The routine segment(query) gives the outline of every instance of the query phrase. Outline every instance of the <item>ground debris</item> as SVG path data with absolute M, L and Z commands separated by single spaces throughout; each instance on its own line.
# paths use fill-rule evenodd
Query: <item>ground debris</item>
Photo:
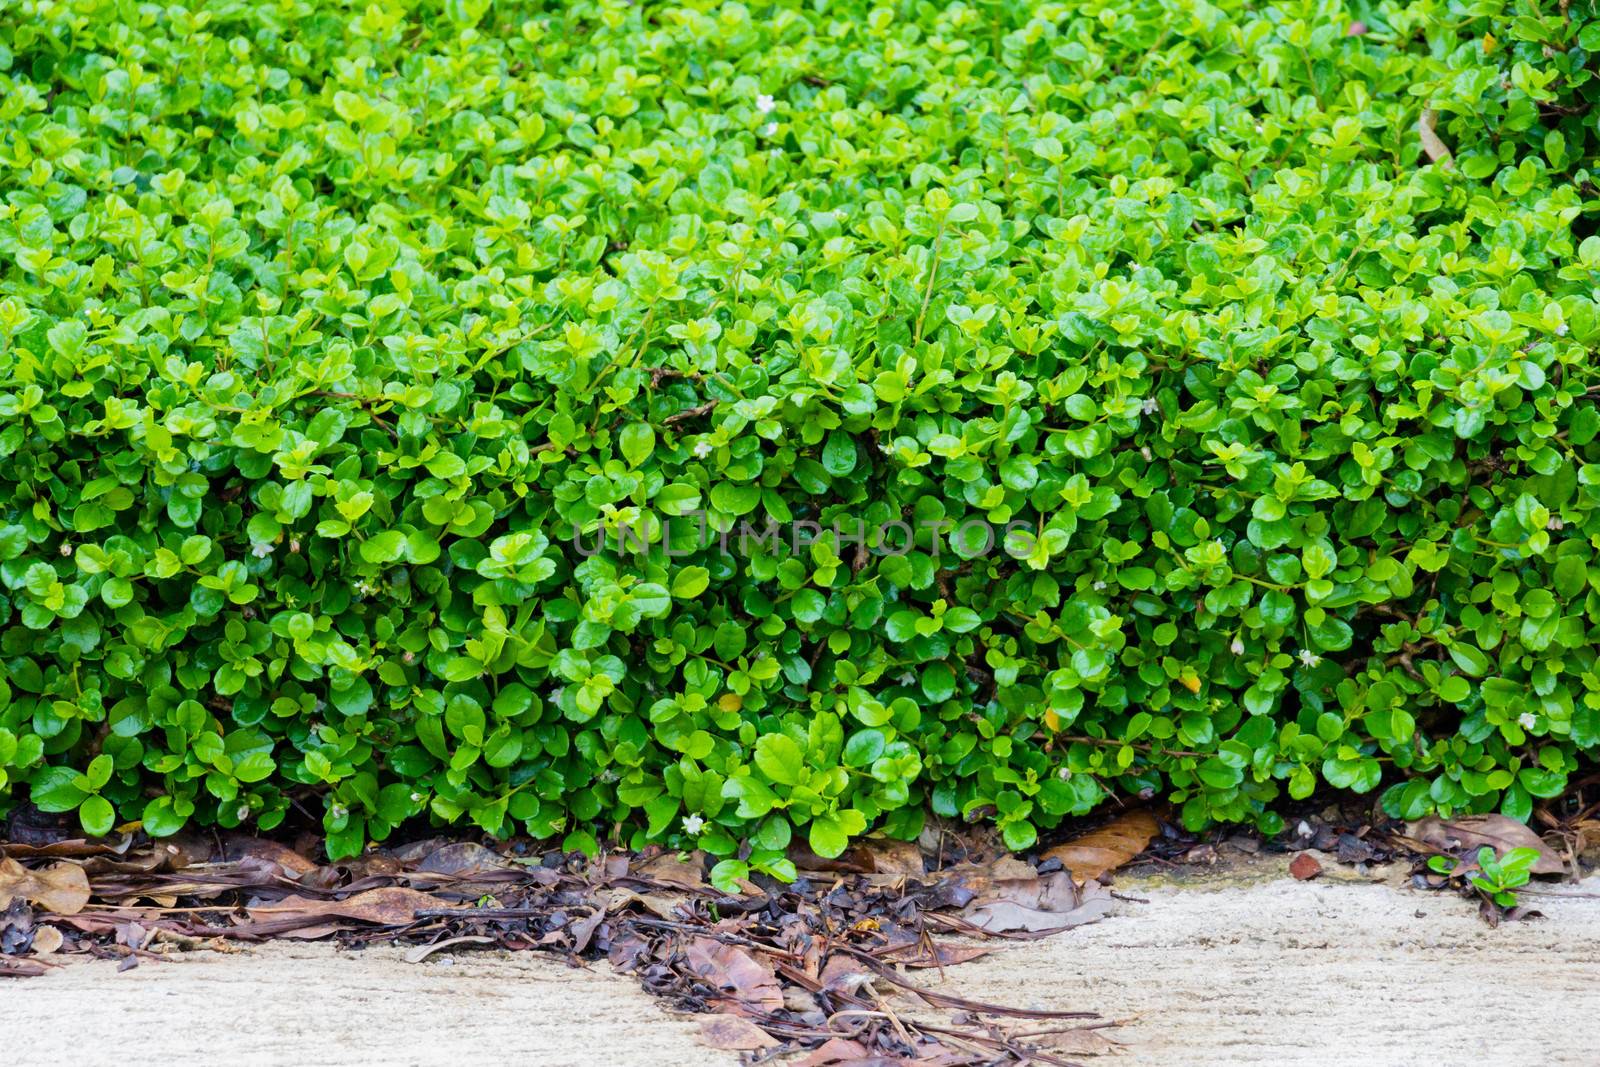
M 1105 826 L 1045 851 L 1042 858 L 1058 860 L 1072 875 L 1074 881 L 1081 885 L 1121 866 L 1143 852 L 1159 831 L 1157 820 L 1147 811 L 1133 811 L 1121 816 Z
M 1296 880 L 1305 881 L 1313 879 L 1322 873 L 1322 866 L 1315 856 L 1308 852 L 1301 852 L 1294 857 L 1289 866 L 1290 873 Z
M 381 942 L 410 946 L 405 959 L 420 966 L 436 953 L 487 947 L 552 952 L 576 961 L 604 958 L 680 1010 L 707 1013 L 701 1041 L 753 1057 L 802 1052 L 807 1063 L 1059 1064 L 1112 1046 L 1105 1034 L 1083 1028 L 1093 1013 L 1022 1010 L 964 1000 L 923 988 L 905 976 L 910 970 L 953 967 L 992 950 L 948 936 L 1033 938 L 1099 919 L 1109 912 L 1112 897 L 1093 877 L 1129 859 L 1158 827 L 1119 820 L 1037 865 L 963 841 L 948 851 L 960 861 L 945 867 L 913 843 L 869 840 L 833 862 L 819 858 L 792 883 L 742 881 L 732 894 L 709 883 L 710 856 L 649 848 L 637 853 L 527 855 L 526 849 L 436 839 L 369 851 L 354 859 L 319 865 L 293 847 L 244 835 L 120 841 L 110 848 L 79 841 L 0 845 L 0 885 L 10 904 L 0 915 L 0 976 L 32 976 L 51 967 L 38 956 L 84 954 L 117 959 L 124 968 L 163 958 L 162 952 L 283 938 L 334 938 L 351 947 Z M 1070 853 L 1081 871 L 1062 867 Z
M 1486 845 L 1501 854 L 1513 848 L 1525 847 L 1535 850 L 1540 856 L 1530 870 L 1535 874 L 1565 874 L 1568 865 L 1528 826 L 1500 814 L 1461 815 L 1450 821 L 1431 816 L 1407 825 L 1402 841 L 1424 854 L 1464 855 Z

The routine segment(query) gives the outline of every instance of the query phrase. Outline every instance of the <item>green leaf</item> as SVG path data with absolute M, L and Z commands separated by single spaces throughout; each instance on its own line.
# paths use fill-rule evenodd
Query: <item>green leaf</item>
M 647 424 L 633 423 L 623 428 L 619 436 L 619 446 L 623 456 L 631 466 L 638 467 L 653 453 L 656 439 L 653 428 Z
M 674 575 L 671 588 L 671 596 L 682 599 L 692 599 L 702 594 L 709 587 L 710 573 L 705 567 L 692 565 L 683 568 Z
M 1007 848 L 1016 851 L 1023 851 L 1032 848 L 1037 840 L 1037 832 L 1032 823 L 1025 821 L 1007 823 L 1002 832 L 1002 838 Z
M 68 812 L 78 808 L 88 794 L 78 783 L 80 775 L 70 768 L 56 767 L 47 769 L 32 779 L 29 799 L 42 811 L 52 813 Z
M 148 801 L 142 813 L 142 828 L 148 834 L 157 838 L 170 836 L 178 832 L 184 826 L 186 819 L 175 812 L 171 798 L 164 796 Z
M 783 734 L 769 734 L 759 738 L 756 743 L 753 761 L 770 782 L 785 785 L 796 785 L 800 779 L 804 760 L 803 751 L 797 743 Z
M 822 465 L 827 472 L 835 477 L 845 477 L 852 473 L 857 463 L 856 443 L 849 435 L 840 431 L 833 431 L 828 436 L 822 452 Z
M 1490 671 L 1492 664 L 1488 656 L 1475 646 L 1460 643 L 1449 646 L 1448 651 L 1452 660 L 1460 670 L 1473 677 L 1482 677 Z
M 865 818 L 852 808 L 819 816 L 811 822 L 808 832 L 808 841 L 812 851 L 823 858 L 832 858 L 841 854 L 847 846 L 851 837 L 865 830 Z
M 403 558 L 407 547 L 406 535 L 399 530 L 389 530 L 374 535 L 360 544 L 360 552 L 362 559 L 369 563 L 393 563 Z
M 115 813 L 111 804 L 99 795 L 92 795 L 85 799 L 79 809 L 80 824 L 86 833 L 94 838 L 110 833 L 115 824 Z

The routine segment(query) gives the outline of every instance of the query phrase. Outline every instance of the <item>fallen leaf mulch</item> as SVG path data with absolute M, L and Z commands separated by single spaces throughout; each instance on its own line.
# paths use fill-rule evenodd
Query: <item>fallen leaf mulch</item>
M 97 841 L 37 837 L 0 846 L 0 977 L 43 975 L 65 954 L 118 958 L 125 969 L 176 952 L 284 938 L 334 938 L 355 947 L 383 942 L 408 947 L 405 959 L 419 964 L 438 952 L 486 947 L 549 952 L 576 962 L 604 959 L 680 1010 L 704 1013 L 700 1040 L 756 1060 L 798 1051 L 802 1067 L 863 1063 L 968 1064 L 1064 1064 L 1117 1047 L 1093 1012 L 1027 1010 L 966 1000 L 927 988 L 913 977 L 918 970 L 941 971 L 989 953 L 984 940 L 1038 938 L 1096 921 L 1108 914 L 1112 895 L 1096 879 L 1135 855 L 1158 830 L 1153 817 L 1136 811 L 1044 857 L 1039 865 L 967 842 L 928 856 L 913 842 L 867 841 L 832 861 L 804 855 L 794 883 L 741 881 L 733 894 L 710 885 L 703 853 L 521 854 L 472 842 L 429 839 L 322 865 L 283 843 L 236 834 L 151 840 L 136 831 Z

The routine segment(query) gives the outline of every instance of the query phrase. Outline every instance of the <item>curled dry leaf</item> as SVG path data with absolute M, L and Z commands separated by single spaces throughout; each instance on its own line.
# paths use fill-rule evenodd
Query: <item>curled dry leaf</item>
M 1431 161 L 1446 169 L 1453 169 L 1453 155 L 1450 149 L 1438 136 L 1436 132 L 1437 112 L 1432 108 L 1424 108 L 1419 116 L 1417 124 L 1418 133 L 1424 151 Z
M 898 878 L 923 879 L 927 877 L 922 851 L 917 843 L 884 838 L 871 840 L 863 843 L 863 848 L 872 872 L 877 875 Z
M 793 1067 L 838 1067 L 838 1065 L 867 1061 L 871 1055 L 866 1046 L 857 1041 L 844 1038 L 831 1038 L 804 1057 L 794 1062 Z
M 419 964 L 434 954 L 452 947 L 464 945 L 479 945 L 495 943 L 496 939 L 488 936 L 465 935 L 450 938 L 429 944 L 421 945 L 411 949 L 405 955 L 406 963 Z
M 9 956 L 0 956 L 0 978 L 13 978 L 36 977 L 46 974 L 52 965 L 43 963 L 33 959 L 25 959 Z
M 1063 844 L 1055 846 L 1042 853 L 1042 858 L 1059 860 L 1079 885 L 1098 878 L 1103 874 L 1119 867 L 1141 853 L 1160 829 L 1155 818 L 1146 811 L 1132 811 L 1121 816 L 1105 826 Z
M 464 878 L 489 872 L 512 870 L 516 869 L 516 865 L 499 854 L 479 844 L 471 842 L 462 842 L 446 845 L 435 850 L 425 857 L 416 868 L 419 872 L 455 876 Z
M 731 1011 L 762 1014 L 783 1009 L 782 989 L 772 968 L 744 949 L 704 937 L 695 937 L 684 950 L 684 965 L 688 971 L 726 995 L 716 1001 Z
M 1433 815 L 1407 825 L 1408 837 L 1440 851 L 1452 853 L 1473 852 L 1484 846 L 1492 847 L 1499 856 L 1514 848 L 1531 848 L 1540 855 L 1530 871 L 1536 874 L 1561 874 L 1566 872 L 1566 866 L 1559 856 L 1543 842 L 1535 832 L 1525 825 L 1500 814 L 1461 816 L 1447 821 Z
M 698 850 L 691 853 L 663 852 L 647 858 L 635 861 L 630 867 L 630 874 L 638 878 L 691 890 L 700 890 L 708 888 L 704 878 L 704 853 Z
M 910 969 L 941 968 L 954 966 L 989 954 L 994 950 L 976 945 L 962 945 L 946 942 L 931 942 L 934 951 L 928 951 L 927 946 L 921 939 L 912 939 L 882 950 L 880 954 L 884 960 Z
M 10 905 L 13 898 L 20 897 L 33 903 L 46 911 L 62 915 L 76 915 L 87 904 L 91 896 L 89 878 L 78 864 L 62 862 L 37 870 L 28 870 L 13 859 L 0 859 L 0 910 Z
M 711 1048 L 734 1051 L 752 1051 L 774 1047 L 780 1043 L 753 1023 L 736 1015 L 726 1014 L 717 1014 L 702 1020 L 697 1037 L 701 1043 Z
M 251 919 L 259 921 L 305 920 L 309 923 L 338 917 L 381 925 L 404 925 L 413 922 L 417 910 L 439 910 L 443 905 L 438 897 L 401 887 L 386 887 L 361 892 L 343 900 L 322 900 L 299 896 L 291 896 L 270 904 L 255 905 L 247 909 Z
M 3 845 L 5 854 L 17 858 L 83 858 L 93 856 L 120 855 L 127 852 L 132 838 L 126 836 L 120 839 L 109 838 L 93 841 L 79 838 L 57 841 L 46 844 L 31 844 L 9 841 Z
M 1044 933 L 1067 929 L 1100 920 L 1110 913 L 1112 901 L 1108 892 L 1095 882 L 1079 889 L 1066 871 L 1061 871 L 1043 877 L 997 880 L 963 909 L 962 918 L 988 933 Z
M 244 835 L 234 835 L 225 842 L 224 858 L 232 862 L 252 858 L 266 860 L 276 864 L 290 877 L 298 877 L 317 869 L 317 864 L 284 845 L 277 842 Z
M 1124 1045 L 1107 1037 L 1098 1027 L 1073 1027 L 1039 1031 L 1025 1031 L 1011 1034 L 1011 1040 L 1025 1047 L 1037 1048 L 1056 1055 L 1093 1056 L 1116 1054 L 1124 1049 Z

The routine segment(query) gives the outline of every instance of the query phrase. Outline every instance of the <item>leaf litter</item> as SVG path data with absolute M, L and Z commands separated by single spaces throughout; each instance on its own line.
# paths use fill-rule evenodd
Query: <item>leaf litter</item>
M 333 864 L 317 864 L 295 847 L 254 837 L 189 835 L 153 841 L 135 832 L 102 841 L 39 839 L 0 845 L 0 977 L 43 975 L 65 954 L 117 958 L 125 968 L 178 952 L 279 938 L 335 938 L 352 949 L 383 942 L 409 947 L 405 959 L 420 964 L 440 952 L 488 948 L 545 951 L 580 962 L 605 959 L 678 1009 L 706 1014 L 698 1035 L 705 1044 L 763 1060 L 780 1053 L 802 1053 L 799 1064 L 1066 1064 L 1118 1048 L 1093 1012 L 1028 1010 L 968 1000 L 928 989 L 909 975 L 959 965 L 992 952 L 981 940 L 1042 937 L 1106 917 L 1112 897 L 1098 879 L 1135 856 L 1160 829 L 1154 818 L 1138 811 L 1041 856 L 1037 866 L 972 836 L 929 857 L 914 842 L 866 841 L 833 860 L 801 854 L 793 883 L 743 881 L 729 894 L 707 880 L 711 859 L 699 852 L 529 854 L 515 842 L 499 851 L 477 842 L 430 839 L 378 850 Z

